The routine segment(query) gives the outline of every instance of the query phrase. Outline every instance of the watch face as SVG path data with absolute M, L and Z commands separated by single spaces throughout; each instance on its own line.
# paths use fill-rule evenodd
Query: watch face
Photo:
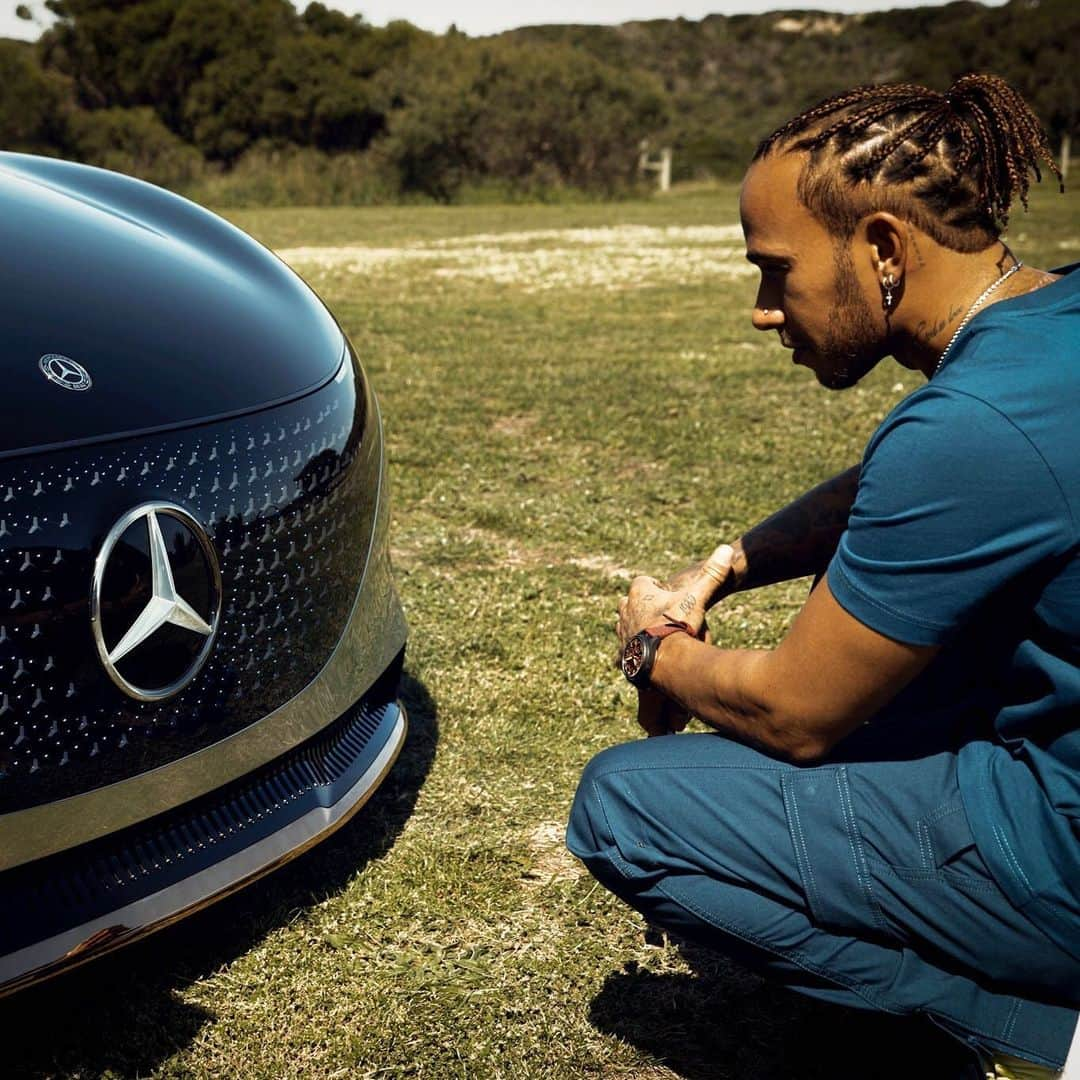
M 624 646 L 621 665 L 625 677 L 632 682 L 638 674 L 641 669 L 645 659 L 645 650 L 644 643 L 640 636 L 635 635 Z

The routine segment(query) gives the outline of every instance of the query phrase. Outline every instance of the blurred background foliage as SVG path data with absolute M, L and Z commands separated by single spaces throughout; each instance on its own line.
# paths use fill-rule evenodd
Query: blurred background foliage
M 35 44 L 0 38 L 0 146 L 62 156 L 128 172 L 220 206 L 439 201 L 620 195 L 635 188 L 639 142 L 673 147 L 676 181 L 737 176 L 761 137 L 800 108 L 859 82 L 913 80 L 941 88 L 967 70 L 997 71 L 1032 101 L 1057 144 L 1080 125 L 1080 5 L 1073 0 L 1015 0 L 994 9 L 968 0 L 932 7 L 847 16 L 802 11 L 626 23 L 621 26 L 540 26 L 483 38 L 430 34 L 401 21 L 379 28 L 315 2 L 299 13 L 287 0 L 44 0 L 55 21 Z M 24 17 L 35 17 L 34 4 L 19 6 Z

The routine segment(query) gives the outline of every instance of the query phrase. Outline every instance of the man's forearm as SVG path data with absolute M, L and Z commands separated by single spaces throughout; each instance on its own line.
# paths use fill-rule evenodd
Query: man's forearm
M 666 640 L 657 655 L 651 681 L 653 687 L 706 724 L 728 735 L 790 760 L 810 760 L 818 756 L 822 748 L 811 739 L 798 722 L 779 715 L 761 690 L 769 686 L 768 680 L 761 677 L 761 669 L 771 658 L 767 651 L 718 649 L 677 634 Z
M 750 530 L 733 545 L 735 552 L 729 584 L 717 596 L 820 573 L 826 568 L 846 527 L 858 486 L 859 467 L 855 466 L 815 487 Z
M 933 662 L 941 647 L 902 643 L 863 624 L 837 601 L 826 579 L 813 591 L 777 647 L 765 650 L 716 649 L 686 633 L 670 633 L 659 641 L 648 678 L 650 687 L 671 699 L 682 709 L 718 729 L 794 761 L 805 762 L 818 760 L 842 739 L 872 717 Z M 649 579 L 641 579 L 646 590 Z
M 784 581 L 824 573 L 845 530 L 858 487 L 859 466 L 855 466 L 813 488 L 750 530 L 732 544 L 731 570 L 723 584 L 708 585 L 702 600 L 708 608 L 730 594 Z M 695 563 L 669 579 L 666 589 L 680 592 L 699 581 L 704 563 Z

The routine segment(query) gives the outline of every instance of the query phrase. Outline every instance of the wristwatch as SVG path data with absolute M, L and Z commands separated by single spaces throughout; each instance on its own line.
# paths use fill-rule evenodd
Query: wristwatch
M 643 629 L 627 640 L 623 648 L 620 663 L 621 670 L 628 681 L 638 689 L 648 688 L 659 644 L 666 637 L 677 632 L 687 633 L 692 637 L 697 636 L 687 623 L 672 620 L 664 624 Z

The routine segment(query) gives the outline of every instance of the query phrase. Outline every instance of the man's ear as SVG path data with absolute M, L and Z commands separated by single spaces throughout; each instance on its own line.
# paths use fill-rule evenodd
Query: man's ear
M 859 225 L 867 256 L 872 260 L 875 274 L 880 279 L 890 273 L 895 281 L 901 281 L 907 269 L 908 246 L 906 225 L 893 214 L 883 211 L 868 215 Z

